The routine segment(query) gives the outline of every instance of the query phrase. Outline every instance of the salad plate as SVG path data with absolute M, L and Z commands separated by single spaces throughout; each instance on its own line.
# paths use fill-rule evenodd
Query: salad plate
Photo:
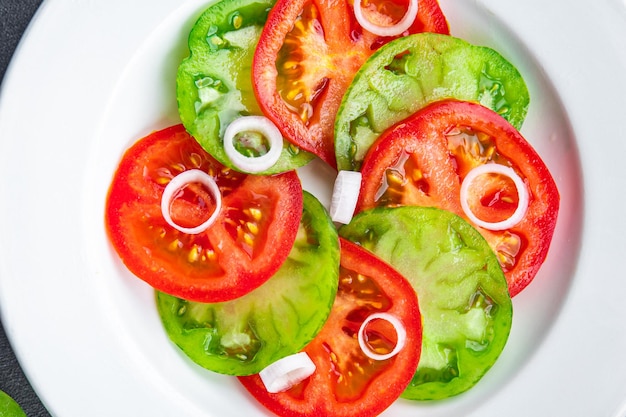
M 8 70 L 0 95 L 0 312 L 6 332 L 33 387 L 53 416 L 262 416 L 268 413 L 251 398 L 234 378 L 211 373 L 190 362 L 167 338 L 156 311 L 153 290 L 125 270 L 106 238 L 103 210 L 110 181 L 124 149 L 149 132 L 179 123 L 174 81 L 178 64 L 187 54 L 187 36 L 197 17 L 211 3 L 205 0 L 92 0 L 88 1 L 46 0 L 35 16 Z M 548 258 L 532 284 L 513 299 L 514 323 L 506 348 L 490 372 L 470 391 L 445 401 L 422 402 L 396 401 L 383 416 L 507 416 L 548 415 L 626 417 L 626 332 L 622 321 L 626 315 L 626 289 L 620 259 L 626 249 L 626 219 L 624 215 L 626 176 L 619 170 L 626 148 L 626 1 L 622 0 L 581 1 L 439 0 L 453 35 L 497 50 L 518 68 L 528 84 L 531 100 L 527 119 L 521 131 L 547 164 L 559 188 L 562 206 Z M 304 186 L 328 207 L 335 173 L 317 159 L 299 170 Z

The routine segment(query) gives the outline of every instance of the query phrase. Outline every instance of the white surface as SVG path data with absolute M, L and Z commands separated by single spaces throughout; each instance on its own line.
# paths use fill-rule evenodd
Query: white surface
M 252 416 L 265 414 L 232 378 L 209 373 L 192 364 L 169 343 L 158 320 L 151 290 L 125 271 L 108 245 L 103 231 L 103 208 L 108 182 L 123 150 L 133 141 L 153 130 L 178 122 L 174 92 L 175 67 L 186 54 L 186 36 L 206 2 L 195 0 L 105 0 L 97 1 L 47 0 L 37 15 L 7 73 L 0 100 L 0 306 L 5 329 L 31 382 L 52 414 L 59 417 L 108 416 Z M 512 335 L 502 357 L 480 384 L 466 394 L 449 401 L 424 404 L 398 402 L 384 414 L 390 416 L 521 416 L 616 417 L 626 416 L 626 330 L 626 283 L 620 263 L 626 249 L 624 208 L 626 177 L 621 168 L 626 149 L 626 6 L 623 0 L 524 0 L 440 0 L 454 34 L 476 43 L 491 45 L 518 66 L 528 82 L 531 95 L 530 113 L 522 132 L 545 159 L 561 190 L 562 206 L 554 242 L 546 264 L 532 285 L 514 300 L 515 315 Z M 316 162 L 302 170 L 307 186 L 327 204 L 334 174 Z

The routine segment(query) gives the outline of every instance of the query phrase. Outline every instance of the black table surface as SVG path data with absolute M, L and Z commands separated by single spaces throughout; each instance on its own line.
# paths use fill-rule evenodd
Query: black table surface
M 50 416 L 28 381 L 18 362 L 2 325 L 0 329 L 0 389 L 8 394 L 19 403 L 29 417 L 46 417 Z M 0 0 L 0 80 L 4 79 L 4 74 L 19 43 L 25 30 L 43 0 Z

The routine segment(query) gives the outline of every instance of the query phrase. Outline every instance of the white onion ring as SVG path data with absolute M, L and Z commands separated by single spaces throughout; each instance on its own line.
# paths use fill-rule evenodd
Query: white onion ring
M 268 392 L 275 393 L 285 391 L 307 378 L 314 373 L 316 369 L 315 365 L 306 352 L 300 352 L 286 357 L 285 357 L 269 365 L 260 371 L 259 375 Z
M 403 324 L 397 317 L 387 313 L 372 313 L 362 324 L 358 333 L 358 342 L 364 354 L 374 360 L 386 360 L 398 354 L 403 349 L 406 342 L 406 330 Z M 392 351 L 386 354 L 379 354 L 371 350 L 364 339 L 365 328 L 369 323 L 376 319 L 380 319 L 389 322 L 395 329 L 397 336 L 397 341 L 396 345 Z
M 344 224 L 348 224 L 352 220 L 357 203 L 360 191 L 362 178 L 362 174 L 357 171 L 340 170 L 335 180 L 329 213 L 333 221 Z
M 223 141 L 224 149 L 228 157 L 235 167 L 247 173 L 256 173 L 264 171 L 273 166 L 279 160 L 283 146 L 283 138 L 281 133 L 277 127 L 270 120 L 263 116 L 244 116 L 234 120 L 229 124 L 225 131 Z M 234 144 L 234 139 L 237 134 L 246 131 L 252 131 L 260 133 L 269 141 L 270 149 L 266 154 L 256 157 L 247 157 L 236 150 Z
M 372 33 L 379 36 L 385 36 L 387 37 L 399 35 L 411 27 L 417 17 L 418 11 L 418 0 L 410 0 L 408 9 L 402 19 L 395 24 L 390 26 L 382 26 L 374 24 L 363 15 L 361 0 L 354 0 L 354 11 L 356 19 L 363 28 Z
M 218 216 L 221 209 L 222 200 L 220 190 L 213 177 L 207 173 L 198 169 L 190 169 L 182 172 L 173 178 L 166 186 L 161 199 L 161 209 L 163 217 L 169 225 L 182 232 L 188 234 L 198 234 L 203 232 L 214 223 Z M 191 183 L 200 183 L 207 187 L 215 201 L 215 209 L 211 216 L 204 222 L 196 227 L 188 228 L 179 225 L 172 220 L 170 212 L 171 203 L 181 189 Z
M 500 164 L 492 163 L 477 166 L 467 174 L 462 183 L 460 193 L 461 205 L 467 217 L 475 224 L 483 228 L 496 231 L 510 229 L 520 222 L 524 217 L 527 211 L 529 202 L 529 194 L 525 184 L 518 174 L 511 168 Z M 506 176 L 513 180 L 517 190 L 518 196 L 518 206 L 514 213 L 507 219 L 497 222 L 487 222 L 480 219 L 472 212 L 468 202 L 469 189 L 473 181 L 481 175 L 492 173 Z

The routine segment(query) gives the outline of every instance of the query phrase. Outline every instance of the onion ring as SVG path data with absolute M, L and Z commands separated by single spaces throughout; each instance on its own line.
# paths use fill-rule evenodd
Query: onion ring
M 283 138 L 281 133 L 277 127 L 267 118 L 263 116 L 244 116 L 234 120 L 228 126 L 224 134 L 223 143 L 224 149 L 228 157 L 235 167 L 247 173 L 256 173 L 264 171 L 273 166 L 280 158 L 283 146 Z M 234 147 L 234 140 L 237 134 L 246 131 L 257 132 L 263 135 L 269 142 L 270 148 L 268 152 L 257 157 L 249 157 L 242 154 Z
M 406 330 L 403 324 L 397 317 L 387 313 L 372 313 L 362 324 L 358 333 L 358 342 L 364 354 L 368 357 L 374 360 L 386 360 L 398 354 L 403 349 L 406 342 Z M 395 329 L 397 336 L 397 341 L 393 350 L 386 354 L 379 354 L 373 351 L 368 345 L 364 338 L 365 329 L 368 324 L 375 319 L 380 319 L 389 322 Z
M 382 26 L 373 23 L 364 16 L 361 3 L 361 0 L 354 0 L 354 11 L 356 19 L 363 28 L 376 35 L 390 37 L 399 35 L 411 27 L 417 17 L 418 11 L 418 0 L 410 0 L 408 9 L 402 19 L 395 24 L 390 26 Z
M 163 217 L 169 225 L 182 232 L 188 234 L 197 234 L 201 233 L 207 229 L 214 223 L 218 216 L 221 209 L 222 200 L 220 190 L 213 177 L 201 170 L 197 169 L 190 169 L 182 172 L 173 178 L 166 186 L 161 199 L 161 209 Z M 184 187 L 191 183 L 200 183 L 207 187 L 215 201 L 215 210 L 207 220 L 201 224 L 195 227 L 189 228 L 178 225 L 171 217 L 170 210 L 171 204 L 179 191 Z
M 461 205 L 465 214 L 474 224 L 486 229 L 496 231 L 510 229 L 520 222 L 524 217 L 527 211 L 529 202 L 529 194 L 524 182 L 516 172 L 511 168 L 500 164 L 492 163 L 477 166 L 467 174 L 462 183 L 460 193 Z M 518 195 L 518 206 L 514 213 L 507 219 L 497 222 L 489 222 L 481 220 L 472 212 L 468 202 L 469 188 L 475 179 L 481 175 L 492 173 L 503 175 L 509 177 L 515 184 Z
M 260 371 L 259 375 L 268 392 L 275 393 L 285 391 L 302 381 L 314 373 L 317 368 L 306 352 L 300 352 L 295 354 L 287 356 L 269 365 Z
M 362 174 L 357 171 L 352 171 L 340 170 L 335 180 L 329 213 L 332 220 L 339 223 L 348 224 L 353 217 L 360 191 L 362 178 Z

